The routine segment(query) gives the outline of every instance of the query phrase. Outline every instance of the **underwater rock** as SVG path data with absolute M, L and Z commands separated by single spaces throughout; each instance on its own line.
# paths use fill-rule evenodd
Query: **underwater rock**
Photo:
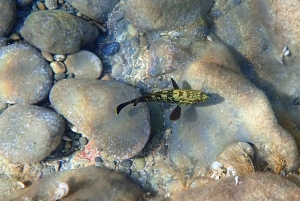
M 26 6 L 30 5 L 33 0 L 16 0 L 17 5 L 20 6 Z
M 6 0 L 0 2 L 0 37 L 2 36 L 6 36 L 11 31 L 15 24 L 16 16 L 16 1 L 14 0 Z
M 106 56 L 111 56 L 115 54 L 119 51 L 120 47 L 120 44 L 117 42 L 112 42 L 108 43 L 102 46 L 101 49 L 101 53 Z
M 221 16 L 213 20 L 213 28 L 221 40 L 230 45 L 236 54 L 237 60 L 243 71 L 246 75 L 254 84 L 265 92 L 271 103 L 280 125 L 286 129 L 295 137 L 298 147 L 300 147 L 300 121 L 299 117 L 300 109 L 299 105 L 295 105 L 293 101 L 300 95 L 300 75 L 299 71 L 300 61 L 298 52 L 300 51 L 300 28 L 298 25 L 300 14 L 298 10 L 300 2 L 296 0 L 289 1 L 288 5 L 285 0 L 271 1 L 264 0 L 256 3 L 248 0 L 244 1 L 240 1 L 238 5 L 234 5 L 233 1 L 222 1 L 216 1 L 213 11 L 219 9 L 221 12 Z
M 51 200 L 53 197 L 58 183 L 67 185 L 69 192 L 61 199 L 65 201 L 78 200 L 116 200 L 121 201 L 144 200 L 143 196 L 146 192 L 140 188 L 130 180 L 124 174 L 102 168 L 92 167 L 78 169 L 62 172 L 46 176 L 29 187 L 13 194 L 15 195 L 4 197 L 8 200 L 14 201 L 21 200 Z
M 210 100 L 202 104 L 197 104 L 190 106 L 182 106 L 182 117 L 172 125 L 172 134 L 170 148 L 170 159 L 180 168 L 185 169 L 193 167 L 198 170 L 197 175 L 189 175 L 192 176 L 198 176 L 206 173 L 207 169 L 212 163 L 223 151 L 230 143 L 237 141 L 249 142 L 253 144 L 256 156 L 254 165 L 263 168 L 269 166 L 273 166 L 277 171 L 294 171 L 298 164 L 297 153 L 297 148 L 294 140 L 291 135 L 278 124 L 268 100 L 262 91 L 257 88 L 244 77 L 227 49 L 221 44 L 216 41 L 207 47 L 205 54 L 190 66 L 182 73 L 178 73 L 184 86 L 188 86 L 194 89 L 206 92 L 211 94 Z
M 125 4 L 125 16 L 132 24 L 136 26 L 143 31 L 163 30 L 174 29 L 181 27 L 188 23 L 205 15 L 210 9 L 214 2 L 210 0 L 190 0 L 183 2 L 180 0 L 175 0 L 171 1 L 165 0 L 139 1 L 132 0 L 128 0 Z
M 186 52 L 180 48 L 173 44 L 169 43 L 161 42 L 161 41 L 152 45 L 151 46 L 149 52 L 148 61 L 149 59 L 148 66 L 148 74 L 151 76 L 156 76 L 170 73 L 175 71 L 179 69 L 183 69 L 188 66 L 191 62 L 192 59 L 190 55 Z
M 148 140 L 150 132 L 149 117 L 149 112 L 145 103 L 138 104 L 136 107 L 128 106 L 122 110 L 120 114 L 116 117 L 115 108 L 121 103 L 140 96 L 139 92 L 130 86 L 113 81 L 79 79 L 75 78 L 59 81 L 52 89 L 50 95 L 50 100 L 52 105 L 58 113 L 62 114 L 69 122 L 75 126 L 78 132 L 83 134 L 94 144 L 89 148 L 106 151 L 113 158 L 122 160 L 132 157 L 141 151 Z
M 64 11 L 58 10 L 49 10 L 45 11 L 39 11 L 31 13 L 26 19 L 23 26 L 21 30 L 21 35 L 36 47 L 43 51 L 55 54 L 65 54 L 77 52 L 82 46 L 91 42 L 96 39 L 99 33 L 97 29 L 89 23 Z
M 68 74 L 72 74 L 73 73 L 76 78 L 77 78 L 98 79 L 101 75 L 103 69 L 101 61 L 96 55 L 91 52 L 84 50 L 79 51 L 73 54 L 69 54 L 64 62 L 67 68 Z
M 82 13 L 95 21 L 104 23 L 107 21 L 108 15 L 111 12 L 118 1 L 119 0 L 90 0 L 86 1 L 78 0 L 65 0 L 69 3 L 75 8 Z
M 51 69 L 49 65 L 36 49 L 28 45 L 22 44 L 13 44 L 0 49 L 0 101 L 13 104 L 20 103 L 25 103 L 32 104 L 37 103 L 47 97 L 52 85 L 52 73 Z
M 234 142 L 230 144 L 229 144 L 222 153 L 217 159 L 219 161 L 223 164 L 223 167 L 227 169 L 227 173 L 230 174 L 230 170 L 234 176 L 237 175 L 244 175 L 249 174 L 254 172 L 254 169 L 253 162 L 255 154 L 253 149 L 250 144 L 249 144 L 245 142 Z
M 196 188 L 184 191 L 179 192 L 172 195 L 168 199 L 173 201 L 182 200 L 215 200 L 234 201 L 245 200 L 249 201 L 266 200 L 276 200 L 280 201 L 291 200 L 295 201 L 300 199 L 300 189 L 297 185 L 281 176 L 271 173 L 253 173 L 245 176 L 240 176 L 236 179 L 235 177 L 223 178 L 217 181 L 211 183 L 201 188 Z
M 19 104 L 8 107 L 0 116 L 0 131 L 1 135 L 0 148 L 0 155 L 7 159 L 13 163 L 30 164 L 42 160 L 54 150 L 59 144 L 62 138 L 63 133 L 65 129 L 65 123 L 62 117 L 55 112 L 44 107 L 28 105 Z

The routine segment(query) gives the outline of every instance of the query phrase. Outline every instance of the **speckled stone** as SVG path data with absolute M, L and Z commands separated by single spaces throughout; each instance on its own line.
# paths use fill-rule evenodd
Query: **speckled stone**
M 133 157 L 142 150 L 148 140 L 150 132 L 149 113 L 147 106 L 143 103 L 137 105 L 136 107 L 128 106 L 122 110 L 120 114 L 116 117 L 115 110 L 117 105 L 141 95 L 132 87 L 113 81 L 93 80 L 72 78 L 63 80 L 56 83 L 52 89 L 50 95 L 50 100 L 51 104 L 55 110 L 66 118 L 69 122 L 75 126 L 78 132 L 84 134 L 89 140 L 88 146 L 90 150 L 95 149 L 106 151 L 112 158 L 121 160 Z
M 19 104 L 19 105 L 10 106 L 4 111 L 0 117 L 0 131 L 1 135 L 0 148 L 0 155 L 13 163 L 30 164 L 41 160 L 51 153 L 56 148 L 60 142 L 65 128 L 65 123 L 62 117 L 53 111 L 43 107 L 37 106 Z
M 295 201 L 300 199 L 300 188 L 294 183 L 283 177 L 282 176 L 270 173 L 257 172 L 249 175 L 238 177 L 237 184 L 235 178 L 235 177 L 224 178 L 204 186 L 204 187 L 187 190 L 172 194 L 169 199 L 173 201 L 188 200 L 202 200 L 213 201 L 217 200 L 232 201 L 237 201 L 241 200 L 254 201 L 272 200 L 281 201 L 291 200 Z
M 206 48 L 206 51 L 199 60 L 194 62 L 183 72 L 178 72 L 182 80 L 177 80 L 179 86 L 188 86 L 193 89 L 203 91 L 211 94 L 209 101 L 205 103 L 190 106 L 182 107 L 182 113 L 181 118 L 172 125 L 172 131 L 170 151 L 170 157 L 179 167 L 184 168 L 191 166 L 195 160 L 200 161 L 197 165 L 205 174 L 206 169 L 223 151 L 230 143 L 238 141 L 249 142 L 254 145 L 256 154 L 254 165 L 260 167 L 265 163 L 278 166 L 281 160 L 285 161 L 284 170 L 291 171 L 295 170 L 299 163 L 296 144 L 291 135 L 278 124 L 270 104 L 264 93 L 250 82 L 244 77 L 235 61 L 225 46 L 215 41 Z
M 78 78 L 98 79 L 100 77 L 103 70 L 102 63 L 100 59 L 94 54 L 91 52 L 84 50 L 82 50 L 78 52 L 73 54 L 69 54 L 64 62 L 67 68 L 69 74 L 73 73 L 75 77 Z
M 186 52 L 179 47 L 173 44 L 160 41 L 151 46 L 148 55 L 148 75 L 152 76 L 156 76 L 170 73 L 180 69 L 184 69 L 185 68 L 191 63 L 192 57 Z
M 54 61 L 50 63 L 50 67 L 51 67 L 54 73 L 64 73 L 66 71 L 66 67 L 65 67 L 64 63 L 58 61 Z
M 54 60 L 53 55 L 47 52 L 42 51 L 41 53 L 44 58 L 48 61 L 50 62 Z
M 26 197 L 35 200 L 52 200 L 52 197 L 57 186 L 57 181 L 62 182 L 67 184 L 70 190 L 67 195 L 61 199 L 65 201 L 82 200 L 110 200 L 127 201 L 144 200 L 143 196 L 146 192 L 139 187 L 133 182 L 127 178 L 125 174 L 118 172 L 109 170 L 105 168 L 93 167 L 87 167 L 74 170 L 66 171 L 62 171 L 58 173 L 46 176 L 41 179 L 29 187 L 20 192 L 16 192 L 6 199 L 9 200 L 21 200 Z M 4 180 L 5 183 L 9 183 L 7 181 Z M 72 189 L 76 189 L 73 193 Z M 50 189 L 46 192 L 45 189 Z
M 97 29 L 89 23 L 64 11 L 58 10 L 48 10 L 46 11 L 42 11 L 34 12 L 27 17 L 21 30 L 21 34 L 25 39 L 29 41 L 35 46 L 43 51 L 55 54 L 65 54 L 77 52 L 80 48 L 80 47 L 93 41 L 99 34 Z
M 28 45 L 22 44 L 12 44 L 14 45 L 7 46 L 0 49 L 0 101 L 8 103 L 28 103 L 30 104 L 37 103 L 45 98 L 48 94 L 52 85 L 52 73 L 51 69 L 49 65 L 36 49 Z
M 90 0 L 86 1 L 78 0 L 66 0 L 66 2 L 70 3 L 72 6 L 85 15 L 94 20 L 103 23 L 107 21 L 108 15 L 112 10 L 115 5 L 118 1 L 119 0 Z
M 16 18 L 16 1 L 14 0 L 3 0 L 5 1 L 0 1 L 0 37 L 2 36 L 6 36 L 12 29 L 14 26 Z
M 134 25 L 144 31 L 163 30 L 175 29 L 183 26 L 206 14 L 209 11 L 213 4 L 213 1 L 201 0 L 188 0 L 183 2 L 180 0 L 175 0 L 171 1 L 167 0 L 138 1 L 134 0 L 128 0 L 125 5 L 125 17 Z
M 47 9 L 52 10 L 56 9 L 58 6 L 57 2 L 58 4 L 57 0 L 45 0 L 45 7 L 46 5 Z

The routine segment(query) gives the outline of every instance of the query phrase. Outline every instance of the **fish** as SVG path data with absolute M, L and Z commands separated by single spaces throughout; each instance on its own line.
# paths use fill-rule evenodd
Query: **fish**
M 168 90 L 164 90 L 157 92 L 145 95 L 134 99 L 120 104 L 116 107 L 116 115 L 118 115 L 125 106 L 132 104 L 135 106 L 141 102 L 154 102 L 173 103 L 177 104 L 177 105 L 173 111 L 172 111 L 170 116 L 170 120 L 175 121 L 179 119 L 181 115 L 181 106 L 184 105 L 191 105 L 193 104 L 207 101 L 209 98 L 208 94 L 205 93 L 198 90 L 182 89 L 180 89 L 177 83 L 171 78 L 171 81 L 174 89 Z

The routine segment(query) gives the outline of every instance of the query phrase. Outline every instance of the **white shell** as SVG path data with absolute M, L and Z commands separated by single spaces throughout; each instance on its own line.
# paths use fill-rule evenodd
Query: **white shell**
M 57 189 L 56 187 L 54 194 L 52 198 L 53 201 L 59 200 L 61 199 L 68 193 L 69 189 L 68 185 L 65 183 L 57 181 L 58 187 Z
M 223 167 L 223 164 L 222 163 L 218 161 L 214 161 L 211 165 L 212 170 L 216 170 Z
M 284 56 L 289 56 L 290 55 L 290 51 L 289 50 L 285 50 L 287 51 L 284 51 Z
M 238 185 L 239 181 L 238 180 L 238 176 L 236 176 L 235 179 L 235 185 Z

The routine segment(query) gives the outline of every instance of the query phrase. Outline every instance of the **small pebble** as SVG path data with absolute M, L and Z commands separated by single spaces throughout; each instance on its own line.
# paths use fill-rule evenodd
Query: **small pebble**
M 59 5 L 60 4 L 64 4 L 64 0 L 58 0 Z
M 70 149 L 72 147 L 72 143 L 69 141 L 68 140 L 65 144 L 65 148 L 68 149 Z
M 74 78 L 75 77 L 74 73 L 69 73 L 71 74 L 68 74 L 67 78 Z
M 54 60 L 53 56 L 51 56 L 53 55 L 47 52 L 43 51 L 41 53 L 44 58 L 48 61 L 50 62 Z
M 63 136 L 63 140 L 66 141 L 72 141 L 72 139 L 67 136 Z
M 45 0 L 45 5 L 49 10 L 53 10 L 57 8 L 58 7 L 57 0 Z
M 50 63 L 50 67 L 52 68 L 53 72 L 57 74 L 62 73 L 64 73 L 66 71 L 66 67 L 65 66 L 62 62 L 58 61 L 54 61 Z
M 57 80 L 61 80 L 66 78 L 66 74 L 64 73 L 58 73 L 54 75 L 54 79 Z
M 267 50 L 268 49 L 268 45 L 267 44 L 263 44 L 262 49 L 263 50 Z
M 77 133 L 75 133 L 74 138 L 75 139 L 79 139 L 81 136 L 81 134 Z
M 72 142 L 72 146 L 76 147 L 77 146 L 79 145 L 79 140 L 73 140 Z
M 95 157 L 95 162 L 98 163 L 103 163 L 103 159 L 102 161 L 101 157 Z
M 118 21 L 124 18 L 124 12 L 122 11 L 115 11 L 117 12 L 113 12 L 110 18 L 110 19 L 114 21 Z
M 67 136 L 73 139 L 75 137 L 75 133 L 71 131 L 68 131 L 67 134 Z
M 82 13 L 81 12 L 77 12 L 76 15 L 78 17 L 82 17 Z
M 125 168 L 130 168 L 133 162 L 131 161 L 133 160 L 127 159 L 123 161 L 122 161 L 120 165 Z
M 139 171 L 144 169 L 146 164 L 145 158 L 143 157 L 137 157 L 134 161 L 134 167 L 137 168 L 135 169 Z
M 54 60 L 57 61 L 61 61 L 61 62 L 65 60 L 66 59 L 66 55 L 62 55 L 56 54 L 54 56 Z
M 111 42 L 109 43 L 108 43 L 102 46 L 101 49 L 101 53 L 106 56 L 111 56 L 117 53 L 120 49 L 120 44 L 117 42 Z
M 8 38 L 13 40 L 16 41 L 17 41 L 21 39 L 21 37 L 18 33 L 14 33 Z
M 46 10 L 46 7 L 44 3 L 38 1 L 37 4 L 38 8 L 41 10 Z
M 80 145 L 83 146 L 87 144 L 88 142 L 87 138 L 85 137 L 80 137 L 79 140 Z

